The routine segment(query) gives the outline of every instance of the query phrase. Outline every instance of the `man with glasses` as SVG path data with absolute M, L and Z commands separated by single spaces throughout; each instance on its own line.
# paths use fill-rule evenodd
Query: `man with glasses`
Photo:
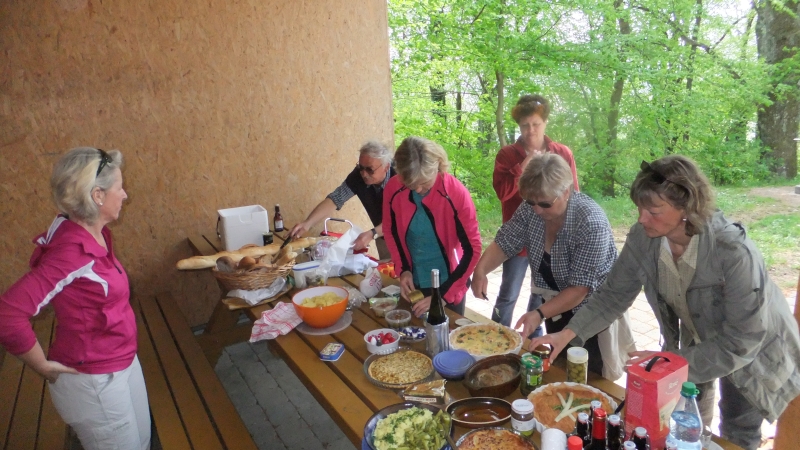
M 295 225 L 289 233 L 290 239 L 304 234 L 312 227 L 324 219 L 331 216 L 334 211 L 340 210 L 345 203 L 354 196 L 358 197 L 375 227 L 360 234 L 355 241 L 354 251 L 366 248 L 374 238 L 380 260 L 391 258 L 383 238 L 382 225 L 382 212 L 383 192 L 387 182 L 395 173 L 391 150 L 384 145 L 374 141 L 369 141 L 362 146 L 359 151 L 359 162 L 347 177 L 344 182 L 315 207 L 305 220 Z

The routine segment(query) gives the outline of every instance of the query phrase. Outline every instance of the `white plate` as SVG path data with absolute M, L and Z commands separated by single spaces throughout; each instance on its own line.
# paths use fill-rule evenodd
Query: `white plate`
M 469 325 L 475 322 L 467 318 L 460 318 L 455 321 L 456 324 L 460 326 Z

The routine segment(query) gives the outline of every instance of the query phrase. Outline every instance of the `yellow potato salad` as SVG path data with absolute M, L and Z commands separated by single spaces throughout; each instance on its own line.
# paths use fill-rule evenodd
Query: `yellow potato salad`
M 307 298 L 302 301 L 302 306 L 309 307 L 320 307 L 329 306 L 339 302 L 344 298 L 339 296 L 332 292 L 327 292 L 321 295 Z

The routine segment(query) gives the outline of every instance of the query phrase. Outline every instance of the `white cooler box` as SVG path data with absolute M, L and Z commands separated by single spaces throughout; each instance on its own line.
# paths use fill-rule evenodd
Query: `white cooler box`
M 263 245 L 263 234 L 269 230 L 269 223 L 267 210 L 263 207 L 259 205 L 253 205 L 241 207 L 218 210 L 217 232 L 226 250 L 229 251 L 237 250 L 243 246 L 248 244 Z

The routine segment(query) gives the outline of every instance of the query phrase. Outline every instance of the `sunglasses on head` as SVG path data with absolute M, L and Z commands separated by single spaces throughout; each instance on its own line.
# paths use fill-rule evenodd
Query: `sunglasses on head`
M 357 163 L 356 168 L 357 168 L 359 172 L 364 172 L 368 175 L 373 175 L 376 171 L 380 169 L 381 165 L 375 168 L 371 168 L 367 166 L 363 166 Z
M 688 192 L 689 190 L 682 184 L 671 180 L 655 169 L 646 161 L 641 161 L 640 168 L 643 173 L 649 174 L 652 180 L 657 183 L 660 184 L 667 182 L 671 183 L 683 189 Z
M 103 169 L 107 165 L 111 162 L 111 158 L 104 150 L 100 149 L 97 150 L 101 153 L 100 154 L 101 160 L 96 173 L 96 178 L 97 178 Z
M 544 209 L 548 209 L 552 207 L 559 197 L 560 195 L 551 201 L 538 202 L 526 199 L 525 202 L 532 207 L 539 206 L 539 207 Z

